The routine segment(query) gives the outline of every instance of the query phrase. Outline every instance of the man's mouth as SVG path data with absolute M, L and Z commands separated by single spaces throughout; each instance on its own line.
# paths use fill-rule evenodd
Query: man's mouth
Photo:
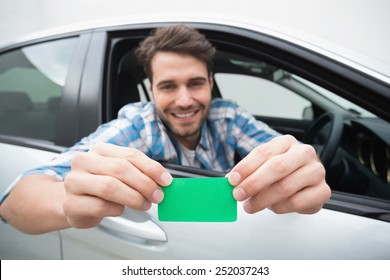
M 185 118 L 189 118 L 195 115 L 198 111 L 197 110 L 195 111 L 184 113 L 173 113 L 171 114 L 177 118 L 183 119 Z
M 177 113 L 173 114 L 176 118 L 180 118 L 180 119 L 184 118 L 188 118 L 193 116 L 193 114 L 194 116 L 196 112 L 194 111 L 195 112 L 185 113 L 180 113 L 182 114 Z

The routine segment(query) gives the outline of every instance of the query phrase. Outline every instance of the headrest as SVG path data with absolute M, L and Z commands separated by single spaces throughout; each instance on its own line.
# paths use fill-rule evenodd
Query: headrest
M 33 108 L 33 104 L 30 98 L 26 93 L 14 91 L 15 92 L 9 91 L 11 92 L 0 92 L 0 111 L 10 112 L 25 111 L 30 110 Z
M 49 111 L 58 111 L 60 106 L 61 98 L 62 97 L 52 97 L 50 98 L 49 98 L 47 103 L 47 107 Z

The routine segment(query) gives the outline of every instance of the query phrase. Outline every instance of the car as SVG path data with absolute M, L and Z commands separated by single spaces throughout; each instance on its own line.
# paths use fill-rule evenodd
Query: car
M 390 66 L 309 36 L 300 37 L 283 30 L 271 29 L 258 24 L 203 17 L 187 19 L 170 17 L 163 19 L 74 27 L 31 36 L 0 48 L 0 193 L 5 193 L 7 188 L 26 170 L 45 163 L 62 151 L 93 131 L 101 124 L 116 118 L 119 109 L 128 103 L 152 100 L 146 75 L 137 62 L 133 49 L 156 27 L 182 22 L 199 29 L 217 48 L 213 77 L 215 83 L 212 94 L 214 98 L 232 99 L 279 132 L 293 135 L 300 141 L 314 146 L 326 169 L 328 182 L 332 190 L 332 196 L 321 211 L 311 216 L 294 213 L 278 215 L 266 209 L 256 214 L 247 214 L 238 202 L 236 222 L 162 222 L 158 220 L 156 204 L 147 213 L 129 209 L 120 217 L 107 217 L 96 227 L 82 230 L 72 228 L 39 235 L 31 235 L 20 232 L 4 221 L 0 222 L 0 259 L 349 259 L 390 259 Z M 226 175 L 219 172 L 163 163 L 174 177 L 220 177 Z

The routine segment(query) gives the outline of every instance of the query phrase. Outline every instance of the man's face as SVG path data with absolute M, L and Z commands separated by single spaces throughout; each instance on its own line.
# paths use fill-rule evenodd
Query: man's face
M 201 125 L 208 115 L 211 101 L 212 80 L 208 75 L 206 64 L 192 56 L 170 52 L 158 52 L 153 58 L 151 64 L 153 79 L 151 87 L 153 94 L 157 110 L 160 117 L 175 136 L 179 142 L 188 148 L 194 149 L 199 141 Z

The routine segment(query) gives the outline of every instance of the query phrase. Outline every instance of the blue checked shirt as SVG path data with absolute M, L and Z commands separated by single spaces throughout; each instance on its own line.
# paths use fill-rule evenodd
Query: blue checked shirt
M 126 105 L 119 111 L 117 119 L 102 125 L 93 133 L 76 144 L 54 159 L 46 166 L 27 171 L 24 175 L 41 173 L 55 176 L 58 180 L 62 180 L 70 170 L 71 162 L 74 154 L 81 151 L 88 151 L 90 147 L 99 142 L 104 142 L 122 146 L 136 148 L 155 160 L 164 161 L 181 164 L 181 153 L 178 143 L 166 128 L 158 116 L 153 103 L 136 103 Z M 201 128 L 201 139 L 195 150 L 196 157 L 203 169 L 227 172 L 235 165 L 234 157 L 236 153 L 243 158 L 255 147 L 279 135 L 279 134 L 263 123 L 258 121 L 251 115 L 234 102 L 215 98 L 212 102 L 209 116 Z

